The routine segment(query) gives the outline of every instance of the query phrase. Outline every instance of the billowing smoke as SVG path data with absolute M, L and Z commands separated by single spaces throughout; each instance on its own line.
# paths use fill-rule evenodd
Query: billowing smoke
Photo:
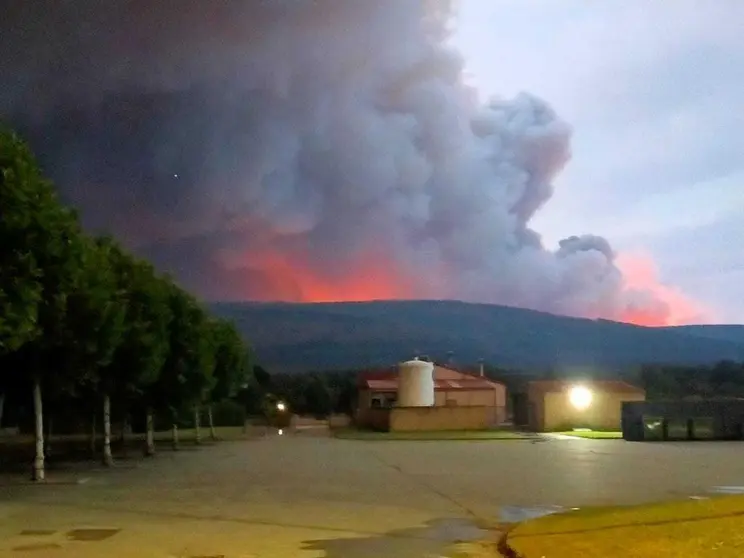
M 13 0 L 0 28 L 1 73 L 14 79 L 0 91 L 0 110 L 28 134 L 46 166 L 70 200 L 80 207 L 87 226 L 111 231 L 204 296 L 212 299 L 353 300 L 393 298 L 447 298 L 508 304 L 568 314 L 658 323 L 688 319 L 656 290 L 628 284 L 606 239 L 589 235 L 567 238 L 554 252 L 546 249 L 528 223 L 552 195 L 552 180 L 569 159 L 571 130 L 544 102 L 528 94 L 480 105 L 463 80 L 463 60 L 446 43 L 451 6 L 442 0 L 270 0 L 151 2 L 147 0 Z

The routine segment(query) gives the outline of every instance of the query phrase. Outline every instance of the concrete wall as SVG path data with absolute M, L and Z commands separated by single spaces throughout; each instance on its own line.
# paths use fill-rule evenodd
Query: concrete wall
M 349 426 L 351 422 L 351 417 L 346 414 L 333 414 L 328 419 L 328 426 L 332 428 L 336 428 L 345 427 Z
M 552 431 L 575 427 L 581 427 L 602 430 L 613 430 L 620 431 L 622 427 L 622 402 L 639 401 L 645 401 L 645 394 L 639 393 L 623 393 L 595 391 L 591 405 L 586 410 L 577 410 L 571 405 L 567 392 L 549 392 L 544 394 L 542 402 L 535 400 L 535 420 L 539 430 Z
M 359 408 L 355 417 L 355 423 L 357 427 L 368 428 L 375 430 L 385 431 L 389 430 L 390 424 L 390 419 L 391 409 L 383 409 Z
M 492 423 L 493 407 L 483 406 L 451 407 L 438 407 L 415 407 L 395 408 L 390 411 L 389 424 L 390 431 L 428 431 L 461 430 L 480 430 L 489 428 Z
M 453 405 L 462 406 L 483 406 L 506 407 L 506 390 L 501 386 L 497 386 L 493 389 L 487 390 L 465 390 L 437 391 L 435 394 L 435 406 L 441 406 Z

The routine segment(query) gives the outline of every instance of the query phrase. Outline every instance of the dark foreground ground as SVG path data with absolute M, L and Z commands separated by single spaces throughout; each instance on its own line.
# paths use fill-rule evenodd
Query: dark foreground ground
M 268 436 L 173 453 L 164 451 L 152 460 L 130 460 L 113 470 L 63 468 L 49 477 L 53 482 L 44 486 L 21 484 L 9 476 L 0 488 L 0 556 L 106 557 L 343 558 L 413 558 L 442 556 L 450 542 L 484 536 L 478 525 L 518 519 L 536 507 L 555 506 L 570 507 L 632 503 L 703 495 L 724 487 L 744 486 L 744 443 L 689 443 L 643 444 L 612 440 L 552 439 L 545 441 L 372 442 L 341 440 L 308 433 L 298 435 Z

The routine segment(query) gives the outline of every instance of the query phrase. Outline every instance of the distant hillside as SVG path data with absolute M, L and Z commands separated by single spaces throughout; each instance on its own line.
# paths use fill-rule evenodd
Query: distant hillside
M 245 337 L 255 348 L 260 361 L 270 370 L 292 372 L 383 366 L 422 353 L 443 361 L 451 350 L 456 362 L 473 363 L 482 358 L 495 366 L 532 369 L 552 367 L 569 370 L 573 367 L 614 370 L 644 363 L 703 364 L 725 359 L 744 360 L 744 342 L 736 332 L 744 331 L 744 326 L 692 326 L 684 328 L 647 328 L 602 320 L 577 319 L 510 307 L 449 301 L 384 301 L 380 302 L 305 304 L 277 303 L 217 303 L 212 308 L 218 315 L 233 319 Z
M 669 331 L 687 334 L 710 339 L 724 340 L 742 344 L 744 344 L 744 325 L 691 325 L 687 326 L 679 326 L 664 328 Z

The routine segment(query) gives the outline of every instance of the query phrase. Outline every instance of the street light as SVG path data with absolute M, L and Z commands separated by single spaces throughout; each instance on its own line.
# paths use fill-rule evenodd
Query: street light
M 278 402 L 276 406 L 276 407 L 279 412 L 283 412 L 286 410 L 286 406 L 285 403 L 281 402 Z
M 575 386 L 569 390 L 569 400 L 572 406 L 578 410 L 585 410 L 591 405 L 593 398 L 593 394 L 588 388 L 581 386 Z

